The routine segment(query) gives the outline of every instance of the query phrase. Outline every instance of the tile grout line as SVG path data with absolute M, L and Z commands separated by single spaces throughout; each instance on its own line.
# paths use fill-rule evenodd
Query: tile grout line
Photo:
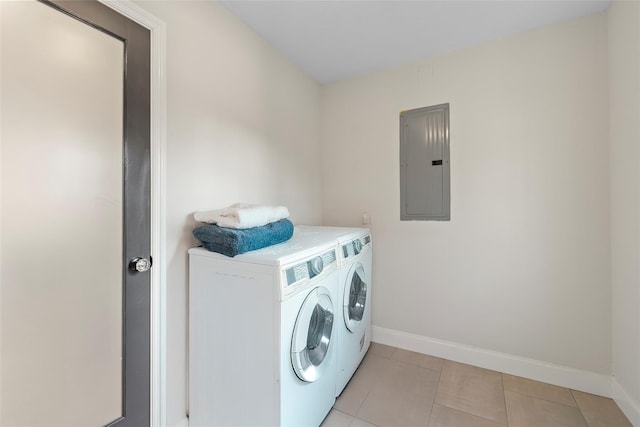
M 436 370 L 431 368 L 426 367 L 416 363 L 412 363 L 400 360 L 394 359 L 393 356 L 398 350 L 397 346 L 388 359 L 394 362 L 411 368 L 415 368 L 428 371 L 433 372 L 438 374 L 438 384 L 437 384 L 433 399 L 431 402 L 431 406 L 429 414 L 429 418 L 427 420 L 427 427 L 428 427 L 431 421 L 433 414 L 433 409 L 436 402 L 437 394 L 440 384 L 442 376 L 442 372 L 444 367 L 444 363 L 447 359 L 440 358 L 443 362 L 440 370 Z M 433 357 L 435 356 L 426 355 L 425 356 Z
M 478 418 L 500 425 L 504 427 L 508 427 L 508 418 L 506 425 L 485 416 L 474 413 L 458 408 L 446 405 L 447 404 L 439 403 L 438 404 L 446 408 L 459 412 Z M 447 359 L 442 359 L 446 362 L 457 363 L 461 362 L 457 362 Z M 502 373 L 497 371 L 492 371 L 501 375 L 501 382 L 502 380 Z M 506 410 L 506 396 L 505 398 L 505 412 Z M 503 386 L 503 396 L 504 394 L 504 384 Z M 472 364 L 468 366 L 473 366 Z M 484 369 L 483 367 L 479 369 Z M 443 367 L 444 369 L 444 364 Z
M 572 397 L 576 404 L 576 406 L 585 422 L 586 427 L 590 427 L 590 425 L 581 407 L 574 395 L 574 390 L 570 389 L 569 389 L 571 397 Z
M 576 405 L 574 406 L 561 402 L 547 398 L 539 396 L 535 396 L 531 394 L 528 394 L 524 392 L 516 390 L 510 390 L 511 393 L 514 393 L 525 397 L 542 401 L 555 404 L 561 405 L 570 408 L 581 410 L 579 406 L 576 401 Z M 506 396 L 506 389 L 505 391 L 505 398 Z M 566 389 L 570 391 L 572 390 L 568 389 Z
M 506 427 L 509 427 L 509 413 L 506 402 L 506 391 L 504 383 L 504 374 L 500 373 L 501 382 L 503 389 L 503 398 L 505 411 L 506 423 Z
M 394 347 L 393 346 L 393 350 L 388 357 L 386 357 L 380 354 L 374 354 L 377 356 L 388 361 L 396 364 L 414 369 L 417 369 L 437 373 L 438 377 L 438 384 L 437 384 L 433 399 L 431 402 L 431 409 L 429 413 L 429 417 L 427 420 L 427 427 L 431 420 L 431 417 L 433 413 L 433 409 L 437 395 L 438 390 L 442 376 L 442 372 L 444 364 L 445 359 L 440 359 L 443 360 L 443 364 L 439 371 L 437 370 L 425 367 L 418 364 L 395 359 L 393 357 L 400 348 Z M 366 395 L 363 401 L 358 409 L 354 418 L 368 423 L 372 425 L 377 426 L 377 425 L 372 423 L 357 416 L 362 406 L 371 392 L 375 386 L 375 383 Z
M 374 382 L 365 395 L 362 401 L 355 412 L 354 419 L 357 418 L 366 422 L 370 424 L 374 424 L 366 420 L 364 420 L 358 417 L 358 415 L 364 403 L 371 392 L 377 383 L 379 377 L 376 377 Z M 391 357 L 393 354 L 398 349 L 394 347 L 394 351 L 392 352 L 390 357 L 386 358 L 384 356 L 378 355 L 372 353 L 372 355 L 375 355 L 381 357 L 381 358 L 391 360 Z M 370 351 L 370 349 L 366 352 Z
M 446 361 L 446 359 L 442 359 L 443 361 L 440 371 L 438 373 L 438 384 L 437 384 L 433 400 L 431 404 L 431 410 L 429 415 L 429 419 L 427 421 L 427 427 L 431 424 L 431 421 L 433 417 L 434 407 L 436 403 L 438 392 L 440 388 L 442 377 L 442 373 L 444 369 L 444 365 Z

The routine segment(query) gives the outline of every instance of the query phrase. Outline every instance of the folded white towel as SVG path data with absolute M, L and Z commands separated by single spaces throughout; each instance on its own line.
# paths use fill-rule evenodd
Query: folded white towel
M 221 227 L 239 229 L 243 229 L 261 226 L 289 217 L 289 210 L 284 206 L 276 206 L 254 205 L 242 203 L 237 203 L 223 209 L 197 212 L 194 215 L 194 219 L 199 222 L 215 224 Z

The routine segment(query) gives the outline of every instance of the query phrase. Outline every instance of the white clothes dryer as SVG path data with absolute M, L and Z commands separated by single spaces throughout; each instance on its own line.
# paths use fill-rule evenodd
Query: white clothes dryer
M 269 426 L 319 426 L 335 402 L 336 367 L 335 363 L 336 349 L 335 319 L 339 318 L 334 308 L 338 282 L 336 247 L 334 241 L 319 246 L 317 239 L 294 232 L 293 238 L 286 242 L 231 258 L 199 248 L 190 249 L 189 328 L 189 381 L 190 425 L 195 427 L 264 425 Z
M 297 226 L 298 232 L 310 235 L 321 235 L 333 237 L 336 241 L 338 256 L 339 277 L 338 292 L 338 306 L 336 310 L 339 314 L 337 326 L 338 351 L 337 360 L 336 396 L 340 395 L 360 364 L 370 345 L 371 339 L 372 239 L 369 228 L 324 227 L 316 226 Z

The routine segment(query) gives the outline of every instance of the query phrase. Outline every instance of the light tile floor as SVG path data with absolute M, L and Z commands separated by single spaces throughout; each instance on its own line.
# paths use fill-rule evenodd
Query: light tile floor
M 609 399 L 535 381 L 378 344 L 373 342 L 368 354 L 324 421 L 321 427 L 369 427 L 374 426 L 425 427 L 633 427 L 614 402 Z

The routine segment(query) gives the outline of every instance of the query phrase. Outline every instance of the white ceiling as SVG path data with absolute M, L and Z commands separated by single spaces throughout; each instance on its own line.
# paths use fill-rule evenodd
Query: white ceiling
M 327 83 L 423 59 L 438 54 L 504 37 L 581 16 L 605 10 L 611 0 L 504 0 L 500 1 L 488 0 L 430 0 L 406 1 L 402 0 L 370 1 L 339 0 L 319 1 L 308 0 L 270 1 L 237 0 L 220 2 L 223 6 L 254 30 L 268 42 L 320 83 Z

